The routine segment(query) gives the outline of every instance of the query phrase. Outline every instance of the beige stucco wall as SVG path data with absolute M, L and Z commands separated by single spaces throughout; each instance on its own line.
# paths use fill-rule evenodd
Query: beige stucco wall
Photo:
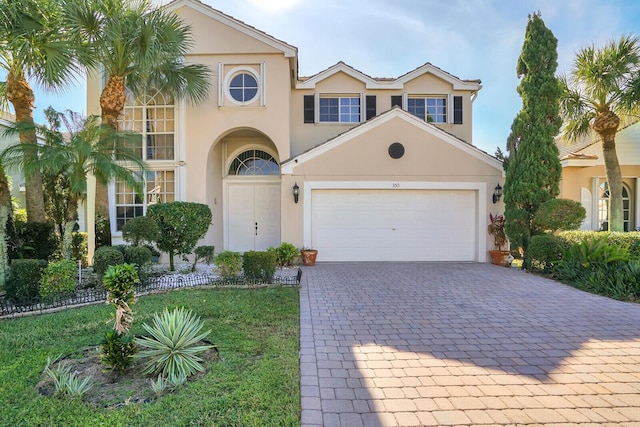
M 488 219 L 488 208 L 494 213 L 502 213 L 504 209 L 502 202 L 493 206 L 491 199 L 494 188 L 499 181 L 503 186 L 502 169 L 491 163 L 468 153 L 434 135 L 430 134 L 400 118 L 395 118 L 337 146 L 322 154 L 293 166 L 293 174 L 282 176 L 282 239 L 300 246 L 303 242 L 303 198 L 305 181 L 386 181 L 400 183 L 404 182 L 479 183 L 486 187 L 486 200 L 479 200 L 478 207 Z M 405 155 L 399 159 L 392 159 L 388 153 L 388 146 L 394 142 L 401 142 L 405 148 Z M 301 194 L 300 203 L 294 204 L 291 190 L 295 182 L 300 186 Z M 492 249 L 493 242 L 487 234 L 487 249 Z
M 404 92 L 410 95 L 439 95 L 446 97 L 450 94 L 463 97 L 463 124 L 437 124 L 438 127 L 454 135 L 470 144 L 472 143 L 472 110 L 471 93 L 467 91 L 455 91 L 450 83 L 428 73 L 423 74 L 407 82 L 402 89 L 367 89 L 365 83 L 342 72 L 338 72 L 317 83 L 315 89 L 297 89 L 293 91 L 291 105 L 291 152 L 293 157 L 336 136 L 358 125 L 354 124 L 323 123 L 305 124 L 303 114 L 303 100 L 305 95 L 312 95 L 316 93 L 323 95 L 346 94 L 359 95 L 363 93 L 376 96 L 376 111 L 378 115 L 391 109 L 391 96 L 401 96 Z M 453 108 L 452 104 L 449 108 Z

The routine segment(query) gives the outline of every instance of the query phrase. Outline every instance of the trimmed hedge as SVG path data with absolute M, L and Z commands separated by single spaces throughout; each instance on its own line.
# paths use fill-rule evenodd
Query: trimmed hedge
M 102 283 L 102 279 L 109 266 L 123 264 L 124 262 L 124 254 L 123 256 L 124 247 L 122 251 L 118 248 L 107 246 L 97 248 L 94 254 L 94 271 L 97 275 L 98 283 Z
M 640 258 L 640 232 L 609 232 L 587 231 L 566 231 L 559 233 L 558 237 L 562 239 L 564 248 L 568 248 L 573 243 L 580 243 L 588 240 L 597 239 L 606 236 L 608 244 L 623 246 L 628 248 L 632 258 Z
M 632 259 L 640 259 L 640 232 L 614 232 L 580 231 L 565 231 L 555 235 L 540 235 L 532 237 L 528 252 L 529 266 L 534 270 L 549 272 L 553 269 L 554 263 L 562 258 L 562 253 L 566 251 L 574 244 L 579 244 L 594 240 L 605 239 L 609 245 L 620 246 L 628 249 Z
M 27 302 L 39 296 L 39 283 L 43 270 L 47 265 L 47 261 L 43 260 L 29 259 L 16 259 L 11 262 L 9 279 L 5 285 L 5 289 L 7 297 L 12 300 L 18 302 Z
M 243 267 L 244 275 L 246 279 L 264 282 L 272 282 L 277 266 L 277 255 L 272 251 L 259 252 L 257 251 L 249 251 L 244 253 L 243 258 Z
M 68 259 L 51 263 L 45 268 L 40 279 L 40 296 L 45 300 L 49 300 L 53 298 L 69 295 L 75 290 L 77 279 L 77 267 L 74 260 Z
M 537 235 L 532 237 L 527 253 L 529 267 L 534 270 L 542 271 L 548 273 L 552 271 L 555 263 L 562 258 L 562 252 L 566 249 L 564 241 L 559 237 L 552 235 Z

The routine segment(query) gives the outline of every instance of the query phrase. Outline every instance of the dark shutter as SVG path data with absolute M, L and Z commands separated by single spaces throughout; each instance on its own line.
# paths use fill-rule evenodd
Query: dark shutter
M 366 98 L 366 120 L 368 120 L 376 116 L 376 96 L 372 95 L 367 95 Z
M 304 123 L 315 123 L 315 95 L 304 95 Z
M 391 107 L 398 106 L 402 108 L 402 95 L 398 95 L 400 96 L 391 96 Z
M 454 124 L 462 124 L 463 122 L 463 100 L 462 96 L 454 96 L 453 99 L 453 120 Z

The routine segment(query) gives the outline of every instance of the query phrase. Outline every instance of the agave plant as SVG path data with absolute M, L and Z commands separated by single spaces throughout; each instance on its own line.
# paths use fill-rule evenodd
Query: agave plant
M 135 357 L 149 359 L 145 366 L 144 374 L 158 374 L 169 379 L 189 376 L 204 369 L 202 365 L 203 359 L 198 355 L 213 347 L 209 345 L 196 345 L 208 335 L 210 331 L 200 332 L 203 327 L 203 322 L 189 310 L 182 308 L 177 308 L 170 312 L 165 308 L 162 314 L 155 313 L 152 325 L 143 324 L 144 329 L 152 336 L 148 337 L 136 338 L 135 343 L 146 350 L 140 351 Z

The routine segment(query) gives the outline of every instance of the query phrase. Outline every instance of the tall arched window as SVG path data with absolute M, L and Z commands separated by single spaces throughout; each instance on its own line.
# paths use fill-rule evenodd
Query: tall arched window
M 119 126 L 123 130 L 127 130 L 139 133 L 142 137 L 140 147 L 136 147 L 143 159 L 148 161 L 159 160 L 174 160 L 175 153 L 174 142 L 175 121 L 174 120 L 175 110 L 173 98 L 158 91 L 154 91 L 134 99 L 129 93 Z
M 273 156 L 261 150 L 252 149 L 240 153 L 231 163 L 228 171 L 228 175 L 279 175 L 280 171 L 279 165 Z
M 609 227 L 609 211 L 608 213 L 609 205 L 608 205 L 610 194 L 608 184 L 607 182 L 603 182 L 599 187 L 598 206 L 598 229 L 602 231 L 608 231 Z M 622 194 L 623 202 L 623 227 L 624 231 L 629 231 L 630 223 L 630 203 L 629 190 L 627 186 L 623 184 Z

